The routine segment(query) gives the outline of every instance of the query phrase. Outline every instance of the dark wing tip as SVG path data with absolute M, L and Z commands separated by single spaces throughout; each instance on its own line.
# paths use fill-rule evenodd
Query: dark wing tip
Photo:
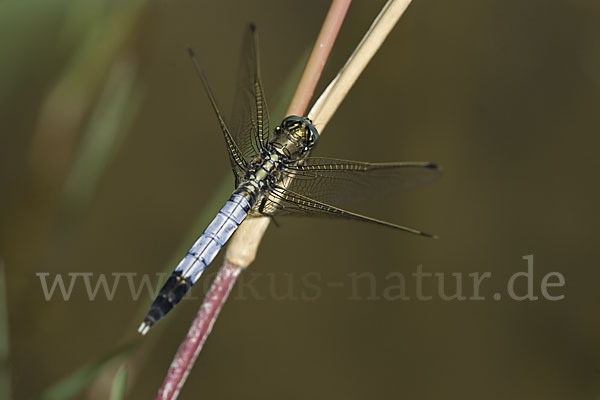
M 424 166 L 427 168 L 429 168 L 435 170 L 439 172 L 442 172 L 443 169 L 441 165 L 434 163 L 430 162 Z
M 256 30 L 256 25 L 254 23 L 250 23 L 249 26 L 249 28 L 251 32 L 255 32 Z
M 194 56 L 195 58 L 195 52 L 193 48 L 189 45 L 187 45 L 186 48 L 187 51 L 189 56 L 193 58 Z
M 424 232 L 420 232 L 420 235 L 428 238 L 437 240 L 440 238 L 437 235 L 431 234 Z

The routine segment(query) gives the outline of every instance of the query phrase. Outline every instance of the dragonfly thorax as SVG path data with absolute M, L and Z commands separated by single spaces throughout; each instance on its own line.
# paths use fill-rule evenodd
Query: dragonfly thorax
M 270 143 L 277 152 L 289 159 L 298 159 L 306 156 L 309 151 L 316 142 L 318 138 L 318 132 L 308 117 L 288 116 L 282 122 L 275 130 L 275 135 Z

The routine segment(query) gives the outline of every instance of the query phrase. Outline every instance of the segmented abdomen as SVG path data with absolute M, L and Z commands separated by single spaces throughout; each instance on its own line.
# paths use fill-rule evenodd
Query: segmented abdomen
M 158 294 L 140 328 L 143 334 L 176 305 L 184 296 L 198 279 L 248 214 L 251 208 L 251 202 L 242 190 L 233 194 L 178 265 Z
M 237 228 L 246 217 L 250 209 L 250 205 L 246 197 L 240 194 L 233 194 L 206 229 L 202 235 L 194 244 L 176 268 L 175 271 L 180 271 L 182 276 L 190 280 L 193 285 L 196 282 L 202 273 L 214 259 L 220 250 L 226 243 Z

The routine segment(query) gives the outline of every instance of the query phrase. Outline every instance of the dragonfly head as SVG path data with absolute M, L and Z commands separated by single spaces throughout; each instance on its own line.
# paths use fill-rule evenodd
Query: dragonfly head
M 290 157 L 305 155 L 314 145 L 318 139 L 319 134 L 309 118 L 296 116 L 287 116 L 276 129 L 276 142 L 279 148 Z

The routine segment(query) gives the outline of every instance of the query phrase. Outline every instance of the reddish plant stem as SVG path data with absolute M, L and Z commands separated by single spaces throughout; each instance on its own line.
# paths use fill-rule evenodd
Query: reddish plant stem
M 327 60 L 351 2 L 351 0 L 333 0 L 321 30 L 318 36 L 300 81 L 293 98 L 287 111 L 287 115 L 305 115 L 309 103 Z
M 237 278 L 246 266 L 239 266 L 225 260 L 210 288 L 196 317 L 191 326 L 185 339 L 174 358 L 168 372 L 158 393 L 156 399 L 167 400 L 176 399 L 200 352 Z M 304 72 L 286 115 L 304 115 L 317 84 L 320 76 L 350 4 L 352 0 L 333 0 Z
M 176 355 L 170 367 L 156 398 L 159 399 L 176 399 L 193 365 L 207 338 L 210 333 L 220 311 L 236 281 L 236 280 L 242 269 L 226 261 L 219 271 L 208 292 L 195 319 L 192 324 L 184 341 L 180 346 Z

